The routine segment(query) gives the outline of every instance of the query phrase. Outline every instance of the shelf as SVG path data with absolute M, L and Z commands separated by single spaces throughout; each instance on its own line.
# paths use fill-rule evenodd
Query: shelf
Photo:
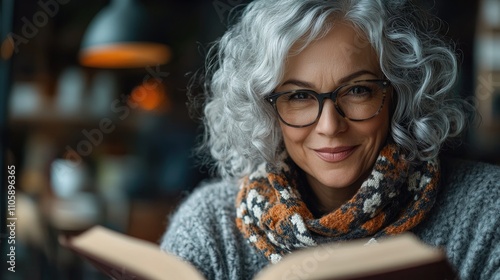
M 27 114 L 13 116 L 9 116 L 8 121 L 8 127 L 13 130 L 21 130 L 34 127 L 43 128 L 64 128 L 68 129 L 89 128 L 99 128 L 104 131 L 110 131 L 116 129 L 134 131 L 139 125 L 141 116 L 145 113 L 140 113 L 132 112 L 125 117 L 121 118 L 116 115 L 111 115 L 99 117 L 82 114 L 66 114 L 52 110 L 46 110 Z

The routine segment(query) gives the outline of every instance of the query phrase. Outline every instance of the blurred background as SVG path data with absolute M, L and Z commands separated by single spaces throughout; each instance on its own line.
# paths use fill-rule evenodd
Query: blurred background
M 209 43 L 222 35 L 231 20 L 230 11 L 250 1 L 236 0 L 111 0 L 1 0 L 0 121 L 2 171 L 0 172 L 4 199 L 8 191 L 7 166 L 15 166 L 15 208 L 8 208 L 4 200 L 0 209 L 2 229 L 1 279 L 107 279 L 91 266 L 58 244 L 57 236 L 62 233 L 77 233 L 97 224 L 152 242 L 158 242 L 168 223 L 168 216 L 178 203 L 202 180 L 208 177 L 207 171 L 197 167 L 191 150 L 201 131 L 199 122 L 189 114 L 186 104 L 189 79 L 202 65 Z M 482 116 L 482 125 L 471 127 L 464 141 L 445 150 L 452 155 L 499 164 L 500 160 L 500 0 L 465 1 L 444 1 L 418 0 L 417 4 L 444 19 L 442 32 L 455 41 L 462 69 L 456 93 L 475 104 Z M 8 233 L 5 225 L 9 211 L 15 209 L 16 225 L 16 273 L 8 272 L 6 262 Z

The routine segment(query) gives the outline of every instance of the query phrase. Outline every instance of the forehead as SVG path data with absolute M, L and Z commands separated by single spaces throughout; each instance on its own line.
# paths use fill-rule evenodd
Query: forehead
M 287 59 L 285 67 L 285 80 L 290 79 L 297 79 L 320 84 L 337 83 L 343 78 L 355 72 L 364 70 L 374 73 L 380 73 L 380 69 L 376 53 L 363 33 L 348 23 L 339 21 L 334 23 L 328 32 L 323 36 L 313 41 L 306 47 L 300 51 L 296 51 L 298 46 L 293 47 Z

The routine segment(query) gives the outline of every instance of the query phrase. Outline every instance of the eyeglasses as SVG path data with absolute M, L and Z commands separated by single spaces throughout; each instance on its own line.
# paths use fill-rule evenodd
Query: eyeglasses
M 274 106 L 280 119 L 286 124 L 293 127 L 305 127 L 314 124 L 320 117 L 325 99 L 331 99 L 334 103 L 336 111 L 343 117 L 352 121 L 360 121 L 367 120 L 374 117 L 379 114 L 383 106 L 385 100 L 385 96 L 390 85 L 389 80 L 361 80 L 345 84 L 340 86 L 331 92 L 325 93 L 318 93 L 312 90 L 304 89 L 275 93 L 272 93 L 265 98 Z

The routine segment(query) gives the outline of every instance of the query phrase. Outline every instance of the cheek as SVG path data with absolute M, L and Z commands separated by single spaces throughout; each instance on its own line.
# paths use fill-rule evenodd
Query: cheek
M 364 138 L 371 142 L 370 147 L 374 152 L 378 152 L 384 144 L 388 136 L 390 124 L 389 115 L 387 111 L 383 111 L 378 117 L 373 119 L 373 120 L 366 123 L 359 123 L 363 125 L 360 126 L 358 131 L 360 135 L 364 135 Z
M 377 129 L 383 139 L 381 140 L 384 141 L 388 137 L 390 129 L 391 117 L 390 108 L 391 104 L 389 99 L 388 105 L 382 113 L 380 120 L 377 125 Z
M 304 143 L 310 132 L 310 129 L 304 128 L 299 129 L 287 126 L 288 125 L 280 124 L 283 140 L 285 145 L 288 152 L 292 154 L 297 151 L 302 150 L 301 146 L 302 147 Z
M 367 129 L 366 131 L 368 131 L 368 135 L 372 137 L 371 138 L 375 139 L 379 141 L 384 141 L 388 133 L 389 127 L 389 125 L 387 119 L 389 118 L 381 118 L 385 121 L 379 121 L 372 126 Z
M 379 142 L 383 142 L 376 144 L 382 145 L 385 141 L 389 134 L 391 120 L 392 110 L 392 99 L 389 93 L 386 97 L 385 103 L 381 111 L 378 115 L 373 118 L 369 120 L 356 123 L 358 129 L 358 133 L 363 134 L 367 138 Z

